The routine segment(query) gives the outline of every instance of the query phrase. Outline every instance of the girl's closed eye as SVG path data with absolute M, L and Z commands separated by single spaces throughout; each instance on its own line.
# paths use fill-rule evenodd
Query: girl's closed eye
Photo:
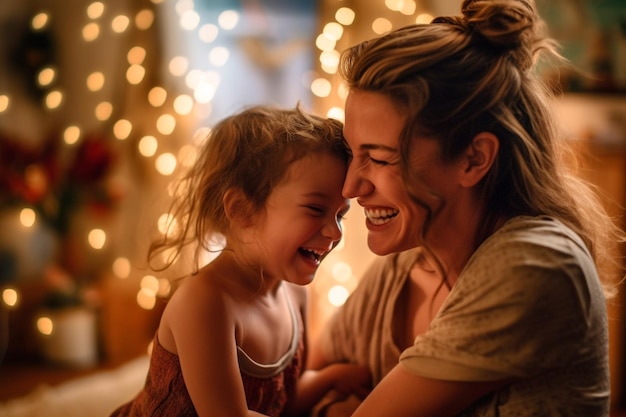
M 325 211 L 323 207 L 311 205 L 306 205 L 308 206 L 305 206 L 309 211 L 316 215 L 323 215 Z

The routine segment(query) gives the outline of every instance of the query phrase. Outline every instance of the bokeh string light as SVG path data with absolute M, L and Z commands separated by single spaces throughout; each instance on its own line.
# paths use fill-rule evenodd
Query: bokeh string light
M 180 52 L 163 58 L 168 77 L 178 81 L 170 85 L 162 80 L 154 85 L 146 84 L 155 80 L 147 76 L 155 71 L 150 65 L 162 65 L 142 36 L 125 51 L 125 81 L 130 86 L 143 86 L 146 92 L 143 101 L 158 114 L 149 128 L 141 128 L 139 119 L 120 110 L 121 103 L 105 100 L 97 102 L 92 110 L 93 118 L 110 126 L 110 135 L 120 143 L 134 137 L 137 154 L 148 161 L 169 190 L 169 184 L 177 178 L 176 174 L 192 164 L 200 144 L 210 128 L 200 122 L 212 114 L 212 105 L 233 51 L 219 43 L 220 37 L 242 24 L 242 17 L 237 10 L 221 10 L 216 21 L 207 22 L 192 0 L 152 0 L 152 7 L 139 10 L 135 14 L 110 11 L 107 1 L 95 1 L 87 5 L 80 35 L 85 43 L 95 44 L 105 36 L 127 34 L 132 31 L 142 32 L 152 28 L 162 18 L 163 6 L 172 3 L 178 19 L 178 31 L 194 35 L 207 49 L 208 69 L 198 69 L 182 47 Z M 318 60 L 310 86 L 318 113 L 343 120 L 343 103 L 347 92 L 337 75 L 340 51 L 355 42 L 353 25 L 359 25 L 361 36 L 373 36 L 411 22 L 430 21 L 430 15 L 413 0 L 382 0 L 362 7 L 370 10 L 376 5 L 377 16 L 344 6 L 344 2 L 325 0 L 319 25 L 320 31 L 313 40 Z M 355 269 L 362 269 L 366 256 L 346 249 L 343 243 L 323 262 L 320 273 L 327 278 L 316 280 L 314 288 L 326 314 L 343 303 L 356 284 Z M 90 71 L 84 75 L 84 91 L 65 91 L 57 81 L 62 78 L 58 68 L 51 65 L 43 67 L 37 75 L 37 83 L 44 92 L 43 104 L 48 112 L 60 112 L 71 95 L 98 94 L 115 82 L 115 76 L 103 69 Z M 154 308 L 157 297 L 167 297 L 172 289 L 170 283 L 145 274 L 138 281 L 136 304 L 145 309 Z M 126 280 L 141 273 L 133 267 L 131 256 L 116 256 L 110 268 L 115 279 Z M 63 133 L 65 146 L 74 146 L 81 141 L 86 129 L 82 120 L 68 120 Z M 85 239 L 93 250 L 101 250 L 109 244 L 109 231 L 104 228 L 94 228 L 87 231 Z M 43 9 L 34 15 L 30 23 L 32 31 L 46 30 L 55 17 Z M 19 305 L 19 291 L 8 287 L 2 290 L 2 303 L 13 308 Z M 37 213 L 25 206 L 20 217 L 21 225 L 31 228 L 37 221 Z M 10 111 L 13 99 L 9 93 L 0 90 L 0 115 Z M 174 146 L 170 137 L 176 134 L 194 139 Z M 51 332 L 54 324 L 43 320 L 37 325 L 41 332 Z M 157 228 L 164 234 L 169 229 L 162 224 L 169 220 L 162 214 Z M 346 222 L 344 227 L 347 236 L 358 224 Z M 361 30 L 369 25 L 370 31 Z

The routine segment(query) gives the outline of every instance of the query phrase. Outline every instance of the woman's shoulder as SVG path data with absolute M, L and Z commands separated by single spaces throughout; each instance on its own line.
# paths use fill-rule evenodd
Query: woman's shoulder
M 552 217 L 546 216 L 519 216 L 513 218 L 508 221 L 498 230 L 486 240 L 480 248 L 492 250 L 507 251 L 511 246 L 520 247 L 530 251 L 536 250 L 543 251 L 550 250 L 556 253 L 569 254 L 576 252 L 587 252 L 586 247 L 581 238 L 572 230 L 562 222 Z
M 527 288 L 534 285 L 538 291 L 549 292 L 554 290 L 556 295 L 562 288 L 564 282 L 578 286 L 582 282 L 593 279 L 597 276 L 593 260 L 581 239 L 573 231 L 560 221 L 547 216 L 527 217 L 523 216 L 511 219 L 481 245 L 467 263 L 463 275 L 468 282 L 476 280 L 483 286 L 487 283 L 500 288 L 517 286 Z

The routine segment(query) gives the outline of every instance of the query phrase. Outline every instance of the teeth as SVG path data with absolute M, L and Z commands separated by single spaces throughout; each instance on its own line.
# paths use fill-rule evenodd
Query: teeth
M 311 257 L 312 258 L 318 262 L 320 261 L 323 256 L 326 252 L 327 251 L 313 249 L 307 248 L 301 248 L 301 252 L 302 251 L 310 255 Z
M 390 209 L 365 209 L 365 214 L 369 221 L 375 225 L 381 225 L 386 223 L 396 216 L 399 212 L 398 210 Z

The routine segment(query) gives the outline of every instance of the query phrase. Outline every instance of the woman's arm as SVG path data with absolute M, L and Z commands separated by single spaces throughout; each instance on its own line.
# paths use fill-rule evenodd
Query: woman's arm
M 386 417 L 390 416 L 399 417 L 452 417 L 457 415 L 483 396 L 510 383 L 504 380 L 480 382 L 448 381 L 425 378 L 409 371 L 403 365 L 399 364 L 389 373 L 382 380 L 362 403 L 351 417 Z

